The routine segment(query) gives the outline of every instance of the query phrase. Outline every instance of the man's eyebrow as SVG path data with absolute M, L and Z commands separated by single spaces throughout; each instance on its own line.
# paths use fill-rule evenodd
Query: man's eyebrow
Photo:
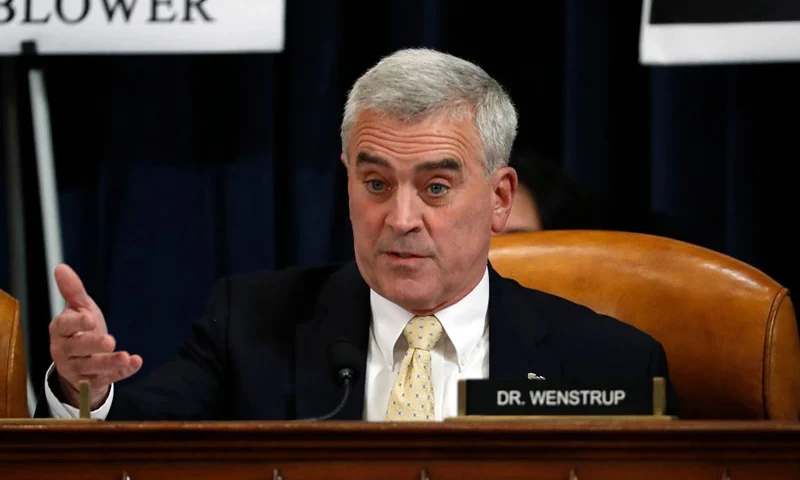
M 357 156 L 356 162 L 356 166 L 368 164 L 369 165 L 375 165 L 387 168 L 391 167 L 390 166 L 388 161 L 378 156 L 373 155 L 365 152 L 359 152 Z
M 453 158 L 445 158 L 441 160 L 426 162 L 420 164 L 415 167 L 415 171 L 425 171 L 448 170 L 456 172 L 462 172 L 463 163 Z M 365 152 L 359 152 L 356 159 L 356 166 L 367 165 L 373 165 L 391 169 L 389 162 L 385 159 L 379 156 Z
M 415 170 L 420 171 L 450 170 L 452 171 L 459 172 L 462 170 L 462 163 L 452 158 L 446 158 L 438 161 L 425 162 L 417 166 Z

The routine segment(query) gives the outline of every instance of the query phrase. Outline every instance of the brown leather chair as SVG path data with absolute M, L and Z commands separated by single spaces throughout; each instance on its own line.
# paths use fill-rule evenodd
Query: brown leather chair
M 19 302 L 4 291 L 0 290 L 0 418 L 29 418 L 27 402 L 27 375 L 24 337 L 20 322 L 19 311 Z
M 637 327 L 661 342 L 667 354 L 671 378 L 679 396 L 680 419 L 798 419 L 800 415 L 800 343 L 794 309 L 787 290 L 759 270 L 728 256 L 693 245 L 671 239 L 635 233 L 575 230 L 504 234 L 493 237 L 490 255 L 491 265 L 503 276 L 513 278 L 523 285 L 561 296 Z

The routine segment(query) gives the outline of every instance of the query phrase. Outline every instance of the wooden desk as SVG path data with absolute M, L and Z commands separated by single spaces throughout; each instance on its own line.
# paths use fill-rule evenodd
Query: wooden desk
M 731 422 L 561 423 L 511 424 L 479 423 L 414 424 L 322 423 L 109 423 L 82 424 L 64 421 L 57 423 L 20 425 L 0 424 L 0 479 L 73 479 L 144 480 L 207 479 L 290 480 L 313 479 L 405 479 L 456 480 L 479 479 L 715 479 L 800 479 L 800 424 L 772 422 Z

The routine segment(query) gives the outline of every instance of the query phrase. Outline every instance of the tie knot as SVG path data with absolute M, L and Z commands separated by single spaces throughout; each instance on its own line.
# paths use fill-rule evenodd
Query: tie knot
M 408 323 L 404 331 L 404 334 L 411 348 L 426 350 L 431 350 L 441 338 L 443 330 L 442 326 L 438 319 L 434 316 L 414 316 Z

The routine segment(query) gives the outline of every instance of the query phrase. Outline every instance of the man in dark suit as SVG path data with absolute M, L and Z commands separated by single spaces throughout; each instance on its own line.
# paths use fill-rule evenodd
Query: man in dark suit
M 348 173 L 348 189 L 356 259 L 353 264 L 232 276 L 217 283 L 204 317 L 195 324 L 192 337 L 181 346 L 175 358 L 138 383 L 116 389 L 115 383 L 134 374 L 143 364 L 139 356 L 117 351 L 101 313 L 72 269 L 62 264 L 54 274 L 67 306 L 50 325 L 52 363 L 37 416 L 75 417 L 80 380 L 90 381 L 92 416 L 107 420 L 140 419 L 206 420 L 211 419 L 295 419 L 321 416 L 335 408 L 343 396 L 326 355 L 331 344 L 343 341 L 355 348 L 350 362 L 358 376 L 351 399 L 334 418 L 378 421 L 439 420 L 456 414 L 457 381 L 466 378 L 544 378 L 548 380 L 650 382 L 655 375 L 667 378 L 670 413 L 674 413 L 675 401 L 663 348 L 654 339 L 632 327 L 555 296 L 526 288 L 497 274 L 487 262 L 491 236 L 504 228 L 517 186 L 516 172 L 506 164 L 516 134 L 517 116 L 509 97 L 498 83 L 477 66 L 456 57 L 424 49 L 402 50 L 381 60 L 356 82 L 349 94 L 342 124 L 342 162 Z

